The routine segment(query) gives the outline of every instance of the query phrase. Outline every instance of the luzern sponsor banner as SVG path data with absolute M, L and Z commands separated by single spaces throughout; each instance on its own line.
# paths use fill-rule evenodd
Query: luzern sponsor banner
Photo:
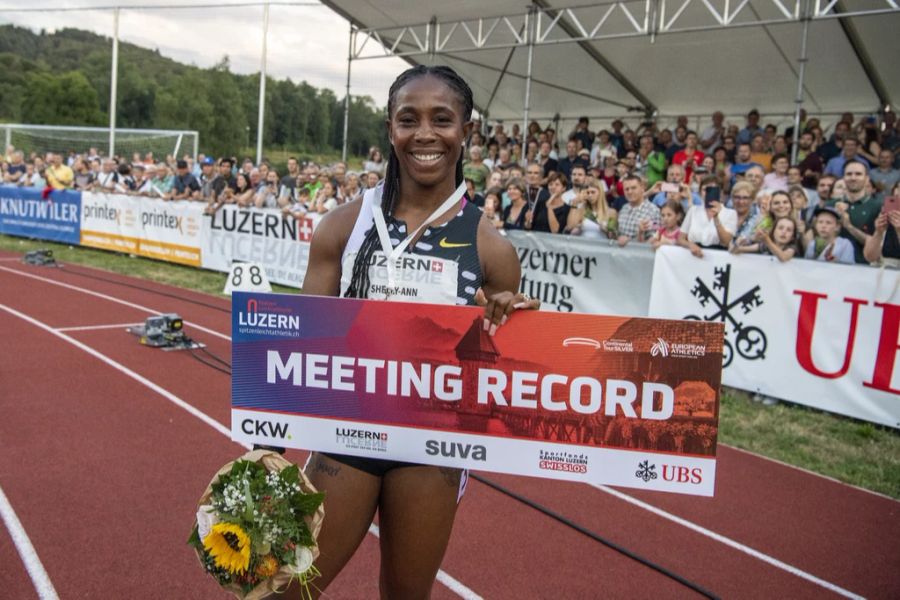
M 202 263 L 200 249 L 201 221 L 205 204 L 188 201 L 165 202 L 157 199 L 121 194 L 84 193 L 82 202 L 81 245 L 135 254 L 165 261 L 200 267 Z
M 45 199 L 40 189 L 0 185 L 0 233 L 74 244 L 80 244 L 80 223 L 81 193 L 76 191 L 53 191 Z
M 321 217 L 316 213 L 298 219 L 283 216 L 280 211 L 272 209 L 242 209 L 232 206 L 225 206 L 212 215 L 204 216 L 202 226 L 202 242 L 203 268 L 228 272 L 233 262 L 255 262 L 263 267 L 270 282 L 301 288 L 307 267 L 310 242 L 314 229 Z
M 239 441 L 428 464 L 709 496 L 714 492 L 717 426 L 723 337 L 721 324 L 533 311 L 515 314 L 492 338 L 483 330 L 483 308 L 287 295 L 234 292 L 232 314 L 232 438 Z M 668 352 L 653 351 L 665 339 Z
M 782 263 L 771 257 L 743 255 L 736 257 L 725 252 L 705 251 L 701 260 L 680 248 L 663 248 L 657 253 L 650 304 L 651 315 L 666 318 L 683 318 L 724 323 L 724 384 L 896 428 L 900 427 L 900 371 L 896 362 L 900 333 L 900 271 L 796 260 Z M 658 349 L 673 354 L 672 345 Z

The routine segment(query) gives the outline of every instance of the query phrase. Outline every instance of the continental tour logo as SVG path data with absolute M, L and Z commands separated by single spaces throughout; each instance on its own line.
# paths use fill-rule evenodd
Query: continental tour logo
M 285 337 L 300 337 L 300 315 L 294 315 L 290 309 L 285 307 L 279 307 L 276 302 L 252 298 L 247 300 L 245 309 L 238 312 L 238 329 L 240 333 L 275 335 Z
M 348 449 L 373 450 L 379 452 L 387 452 L 388 434 L 384 432 L 372 431 L 360 429 L 344 427 L 338 427 L 335 431 L 337 443 Z
M 600 341 L 591 338 L 577 337 L 565 338 L 562 343 L 563 347 L 578 346 L 588 346 L 599 350 L 601 349 L 606 352 L 619 352 L 630 353 L 634 352 L 633 342 L 627 340 L 611 339 Z

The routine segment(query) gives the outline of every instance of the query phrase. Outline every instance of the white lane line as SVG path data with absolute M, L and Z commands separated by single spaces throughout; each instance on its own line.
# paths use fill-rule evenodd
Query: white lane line
M 114 360 L 73 338 L 48 325 L 10 307 L 0 304 L 0 309 L 52 334 L 84 351 L 161 395 L 168 400 L 188 412 L 227 437 L 231 440 L 231 430 L 185 401 Z M 481 600 L 480 596 L 463 584 L 442 570 L 439 570 L 437 579 L 449 589 L 466 600 Z M 375 531 L 369 530 L 378 537 L 377 527 L 373 524 Z M 235 442 L 250 450 L 250 445 Z
M 123 324 L 91 325 L 87 326 L 77 326 L 56 328 L 55 331 L 61 332 L 74 331 L 86 331 L 106 329 L 126 328 L 140 325 L 140 323 L 125 323 Z
M 0 515 L 8 530 L 37 592 L 39 597 L 43 600 L 58 600 L 58 595 L 26 532 L 4 492 L 0 487 Z
M 847 598 L 862 600 L 864 597 L 815 576 L 798 568 L 783 562 L 771 556 L 680 517 L 607 486 L 591 483 L 590 485 L 617 498 L 689 529 L 704 536 L 721 543 L 773 566 Z
M 152 314 L 159 314 L 164 311 L 161 311 L 91 290 L 59 281 L 39 276 L 14 269 L 0 266 L 0 271 L 5 271 L 17 275 L 33 279 L 89 295 L 143 311 Z M 231 337 L 189 321 L 184 322 L 194 328 L 225 340 L 231 341 Z
M 0 262 L 10 262 L 17 261 L 21 262 L 22 258 L 20 257 L 3 257 L 5 258 L 0 258 Z

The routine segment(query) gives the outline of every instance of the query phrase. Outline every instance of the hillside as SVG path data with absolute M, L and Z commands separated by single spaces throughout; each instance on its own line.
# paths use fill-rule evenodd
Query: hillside
M 120 41 L 117 116 L 118 127 L 199 130 L 202 151 L 233 154 L 256 139 L 259 76 L 231 73 L 227 55 L 209 70 L 183 64 L 160 55 L 158 51 Z M 87 31 L 68 28 L 53 33 L 39 32 L 4 24 L 0 28 L 0 121 L 60 125 L 104 125 L 108 123 L 111 49 L 111 39 Z M 341 148 L 343 103 L 331 90 L 317 88 L 306 83 L 267 79 L 265 147 L 301 151 L 327 151 Z M 383 144 L 383 112 L 369 97 L 352 97 L 350 151 L 362 155 L 371 144 Z

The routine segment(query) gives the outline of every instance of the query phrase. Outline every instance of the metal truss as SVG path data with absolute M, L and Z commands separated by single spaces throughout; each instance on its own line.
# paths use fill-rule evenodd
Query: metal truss
M 649 36 L 652 40 L 658 35 L 716 30 L 732 28 L 762 26 L 900 13 L 900 0 L 880 0 L 866 3 L 866 7 L 846 8 L 846 4 L 859 4 L 858 0 L 815 0 L 809 3 L 809 15 L 805 14 L 804 0 L 722 0 L 635 0 L 596 3 L 557 9 L 532 6 L 530 11 L 519 15 L 440 22 L 433 19 L 428 23 L 378 28 L 354 29 L 351 36 L 351 61 L 392 56 L 403 57 L 582 42 Z M 382 52 L 362 54 L 372 39 Z

